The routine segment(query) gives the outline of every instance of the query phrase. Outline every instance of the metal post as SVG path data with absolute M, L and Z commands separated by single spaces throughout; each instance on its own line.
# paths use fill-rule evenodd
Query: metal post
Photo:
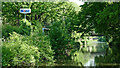
M 25 24 L 26 22 L 26 13 L 25 15 Z

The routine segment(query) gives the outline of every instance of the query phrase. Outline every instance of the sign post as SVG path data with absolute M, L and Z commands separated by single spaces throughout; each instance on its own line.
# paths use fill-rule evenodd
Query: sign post
M 20 13 L 25 14 L 25 23 L 26 21 L 26 14 L 31 13 L 31 9 L 27 8 L 21 8 L 20 11 Z
M 26 13 L 25 15 L 25 23 L 26 21 Z

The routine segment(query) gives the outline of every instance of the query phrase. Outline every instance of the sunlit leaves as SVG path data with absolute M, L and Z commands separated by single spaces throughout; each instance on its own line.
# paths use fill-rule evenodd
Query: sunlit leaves
M 24 15 L 20 13 L 19 12 L 20 8 L 31 8 L 31 14 L 29 14 L 28 13 L 27 18 L 29 21 L 38 20 L 42 22 L 46 22 L 43 24 L 51 25 L 49 24 L 56 20 L 60 20 L 62 16 L 67 16 L 72 15 L 71 13 L 73 9 L 74 11 L 72 4 L 67 2 L 10 2 L 12 3 L 8 2 L 3 2 L 2 6 L 3 4 L 2 10 L 2 14 L 4 18 L 3 22 L 6 23 L 8 22 L 12 24 L 12 25 L 16 25 L 16 23 L 20 22 L 18 21 L 24 18 Z
M 37 47 L 28 45 L 27 43 L 23 41 L 24 37 L 14 32 L 12 32 L 14 33 L 9 35 L 11 35 L 9 39 L 7 40 L 9 41 L 4 42 L 4 45 L 2 46 L 4 50 L 3 51 L 2 53 L 5 53 L 1 56 L 5 58 L 2 58 L 3 62 L 2 61 L 4 67 L 5 66 L 11 65 L 14 66 L 16 65 L 20 65 L 24 63 L 24 65 L 26 65 L 32 63 L 34 64 L 39 61 L 40 52 L 39 52 Z

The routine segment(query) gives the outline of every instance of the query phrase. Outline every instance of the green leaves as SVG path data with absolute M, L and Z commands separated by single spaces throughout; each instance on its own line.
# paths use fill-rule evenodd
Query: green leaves
M 11 35 L 9 39 L 7 40 L 9 41 L 4 42 L 4 45 L 2 46 L 4 50 L 3 51 L 2 53 L 5 53 L 3 54 L 2 55 L 3 59 L 2 57 L 3 62 L 3 66 L 7 66 L 10 65 L 14 66 L 23 64 L 24 61 L 25 64 L 24 65 L 32 63 L 34 64 L 39 61 L 39 56 L 40 52 L 39 52 L 37 47 L 28 45 L 27 43 L 23 41 L 24 36 L 23 38 L 23 36 L 18 34 L 14 32 L 12 32 L 14 33 L 9 35 Z
M 40 63 L 45 62 L 54 62 L 53 57 L 54 59 L 53 53 L 54 55 L 54 52 L 51 48 L 49 37 L 43 34 L 42 30 L 42 26 L 40 22 L 39 24 L 37 20 L 36 22 L 37 22 L 36 28 L 34 30 L 33 35 L 32 35 L 28 38 L 30 45 L 32 43 L 34 46 L 38 47 L 40 54 L 40 62 L 39 60 Z M 31 41 L 32 41 L 33 42 L 31 42 Z
M 70 16 L 74 9 L 72 8 L 74 8 L 71 3 L 65 2 L 56 2 L 58 3 L 54 2 L 31 2 L 33 3 L 29 2 L 17 2 L 19 3 L 15 2 L 10 3 L 8 2 L 4 2 L 1 4 L 5 7 L 2 8 L 2 15 L 4 18 L 3 23 L 5 23 L 9 22 L 9 24 L 14 25 L 19 25 L 20 20 L 24 18 L 24 15 L 20 13 L 19 12 L 20 8 L 31 8 L 31 14 L 28 14 L 27 16 L 27 20 L 31 21 L 38 20 L 41 22 L 46 22 L 43 24 L 47 25 L 51 25 L 49 24 L 54 22 L 52 21 L 59 20 L 62 18 L 60 17 L 66 16 Z
M 102 32 L 103 33 L 105 34 L 103 35 L 108 35 L 108 34 L 112 35 L 114 34 L 112 33 L 116 31 L 115 28 L 119 27 L 116 25 L 120 22 L 117 21 L 119 21 L 118 16 L 119 12 L 118 14 L 118 9 L 119 3 L 113 3 L 111 4 L 106 6 L 106 7 L 103 11 L 98 14 L 97 13 L 98 18 L 96 18 L 96 20 L 98 24 L 97 25 L 102 27 L 98 27 L 95 29 L 103 29 Z M 101 33 L 101 31 L 98 32 Z M 114 31 L 112 32 L 110 31 Z M 105 30 L 104 31 L 104 29 L 105 29 Z M 106 32 L 106 30 L 107 30 L 107 31 Z M 115 33 L 115 35 L 116 35 L 116 34 Z
M 71 35 L 69 35 L 70 33 L 69 34 L 68 30 L 66 26 L 68 26 L 68 22 L 66 25 L 65 22 L 66 21 L 60 21 L 58 22 L 54 22 L 50 28 L 50 32 L 49 35 L 50 39 L 50 43 L 52 46 L 52 48 L 55 52 L 55 58 L 59 59 L 57 58 L 61 59 L 63 57 L 61 56 L 66 56 L 66 52 L 64 51 L 69 50 L 69 47 L 72 47 L 71 42 L 73 40 L 69 39 L 71 38 Z
M 4 8 L 2 8 L 3 12 L 3 19 L 4 24 L 3 29 L 5 29 L 3 33 L 4 36 L 8 37 L 10 38 L 8 40 L 4 42 L 5 46 L 3 46 L 6 51 L 8 48 L 8 53 L 11 53 L 11 60 L 6 59 L 6 61 L 4 57 L 5 63 L 3 62 L 5 65 L 16 65 L 23 64 L 28 65 L 31 63 L 36 64 L 34 63 L 40 62 L 38 63 L 49 62 L 54 62 L 53 57 L 54 59 L 54 53 L 55 53 L 61 56 L 63 55 L 66 56 L 66 54 L 65 50 L 70 50 L 71 47 L 72 49 L 73 40 L 71 40 L 71 35 L 73 27 L 73 25 L 72 24 L 77 22 L 76 19 L 76 13 L 75 9 L 72 5 L 71 3 L 65 2 L 56 2 L 58 3 L 52 2 L 14 2 L 10 3 L 8 2 L 4 2 L 3 4 Z M 27 14 L 26 18 L 27 18 L 25 23 L 24 17 L 24 14 L 19 13 L 20 8 L 31 8 L 31 14 Z M 49 36 L 43 34 L 42 31 L 42 27 L 43 25 L 49 27 L 50 27 L 50 32 Z M 5 27 L 6 23 L 9 23 L 9 26 Z M 5 55 L 4 55 L 6 58 L 7 52 L 4 51 Z M 15 31 L 16 33 L 11 34 L 12 32 Z M 13 25 L 15 26 L 13 29 Z M 11 35 L 9 36 L 9 32 Z M 9 62 L 11 61 L 12 63 Z M 9 27 L 11 28 L 8 28 Z M 9 31 L 10 29 L 10 32 Z
M 5 41 L 3 46 L 2 46 L 4 50 L 3 51 L 2 53 L 5 53 L 1 56 L 5 58 L 2 59 L 3 66 L 9 66 L 7 65 L 14 66 L 27 65 L 27 66 L 31 64 L 33 65 L 37 65 L 38 63 L 49 62 L 54 62 L 53 57 L 54 59 L 53 54 L 54 54 L 53 50 L 52 50 L 50 45 L 49 38 L 41 34 L 42 35 L 34 34 L 37 32 L 33 32 L 35 33 L 31 36 L 23 36 L 19 34 L 18 34 L 15 32 L 11 33 L 13 34 L 10 34 L 9 40 L 8 38 L 7 41 Z M 41 29 L 40 33 L 42 31 Z

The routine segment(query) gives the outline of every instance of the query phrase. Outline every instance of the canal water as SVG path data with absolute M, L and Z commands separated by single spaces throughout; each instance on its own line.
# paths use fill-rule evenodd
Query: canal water
M 95 51 L 93 52 L 88 52 L 90 51 L 82 53 L 83 52 L 79 51 L 75 53 L 77 56 L 72 56 L 72 58 L 71 56 L 72 60 L 60 60 L 56 62 L 59 62 L 54 65 L 57 66 L 86 66 L 84 67 L 92 66 L 96 66 L 95 61 L 95 57 L 98 56 L 104 56 L 105 51 L 104 47 L 105 48 L 104 46 L 106 46 L 106 43 L 104 42 L 92 42 L 95 43 L 90 46 L 95 46 L 96 49 L 96 53 Z
M 90 57 L 92 57 L 83 65 L 86 66 L 96 66 L 95 61 L 95 57 L 98 56 L 104 56 L 104 53 L 91 53 Z
M 95 57 L 98 56 L 104 56 L 105 50 L 106 52 L 107 44 L 106 42 L 102 42 L 94 41 L 93 40 L 92 45 L 89 46 L 95 46 L 95 49 L 96 51 L 92 53 L 90 53 L 90 59 L 83 65 L 86 66 L 96 66 L 95 61 Z
M 95 58 L 96 56 L 104 56 L 104 54 L 105 52 L 104 52 L 105 50 L 102 50 L 102 47 L 103 47 L 103 49 L 105 48 L 103 46 L 105 45 L 106 46 L 106 44 L 104 42 L 92 42 L 95 43 L 95 46 L 96 46 L 96 52 L 89 52 L 89 51 L 88 52 L 81 52 L 81 51 L 78 51 L 74 53 L 74 55 L 71 57 L 72 60 L 64 59 L 64 60 L 58 60 L 56 61 L 57 62 L 51 65 L 52 64 L 48 65 L 48 64 L 44 64 L 40 66 L 45 66 L 48 65 L 48 66 L 53 66 L 53 67 L 56 67 L 56 66 L 80 66 L 80 67 L 83 66 L 83 67 L 96 66 L 96 64 L 95 64 Z M 94 46 L 93 44 L 92 46 Z M 76 56 L 74 56 L 76 54 Z M 102 46 L 102 47 L 101 46 Z

